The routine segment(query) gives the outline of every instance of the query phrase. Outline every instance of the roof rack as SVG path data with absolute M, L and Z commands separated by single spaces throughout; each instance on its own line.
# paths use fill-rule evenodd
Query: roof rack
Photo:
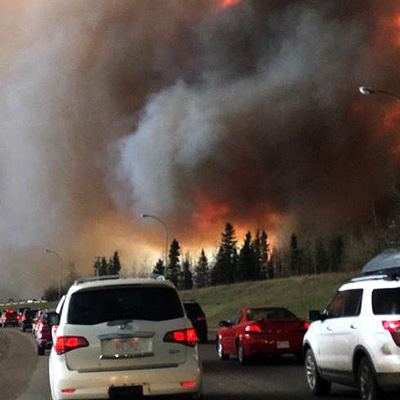
M 400 278 L 400 273 L 398 272 L 393 272 L 391 273 L 390 272 L 383 274 L 384 273 L 374 275 L 374 274 L 369 275 L 365 275 L 353 278 L 352 278 L 347 282 L 357 282 L 373 280 L 399 280 Z
M 100 281 L 104 280 L 117 279 L 123 278 L 122 276 L 118 275 L 102 275 L 100 276 L 91 276 L 77 279 L 74 283 L 74 285 L 76 285 L 87 282 Z

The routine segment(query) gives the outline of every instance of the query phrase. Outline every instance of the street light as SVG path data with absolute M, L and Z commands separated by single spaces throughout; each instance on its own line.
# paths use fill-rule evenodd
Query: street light
M 168 230 L 167 226 L 164 221 L 163 221 L 159 218 L 153 215 L 145 214 L 144 214 L 139 215 L 143 218 L 150 218 L 154 219 L 159 222 L 163 226 L 164 230 L 165 238 L 165 249 L 164 262 L 165 272 L 167 267 L 168 249 Z
M 59 279 L 58 286 L 58 300 L 60 300 L 61 296 L 61 288 L 62 274 L 62 270 L 63 262 L 61 257 L 56 251 L 49 249 L 45 249 L 45 252 L 48 253 L 54 254 L 59 260 L 60 262 Z
M 382 94 L 387 95 L 393 97 L 399 101 L 400 101 L 400 96 L 396 94 L 389 91 L 377 89 L 372 88 L 374 87 L 366 86 L 360 86 L 359 88 L 359 92 L 364 95 L 369 95 L 379 93 L 377 94 Z

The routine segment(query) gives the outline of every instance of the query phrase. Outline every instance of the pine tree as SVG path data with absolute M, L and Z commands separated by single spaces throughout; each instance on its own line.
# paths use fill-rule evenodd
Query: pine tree
M 260 259 L 261 263 L 260 270 L 260 279 L 270 278 L 271 280 L 274 276 L 273 267 L 273 263 L 269 264 L 269 251 L 268 236 L 264 229 L 261 234 L 260 241 Z
M 208 264 L 208 260 L 205 254 L 204 249 L 202 249 L 197 265 L 195 269 L 195 277 L 194 275 L 195 286 L 198 288 L 203 288 L 209 286 L 210 280 L 210 273 Z
M 317 268 L 317 273 L 329 272 L 330 264 L 329 256 L 324 245 L 323 239 L 320 237 L 316 239 L 315 250 L 315 256 Z
M 165 274 L 165 269 L 163 260 L 159 259 L 158 260 L 154 268 L 153 269 L 153 274 L 157 275 L 161 275 L 164 276 Z
M 99 276 L 102 276 L 109 275 L 109 264 L 107 262 L 105 257 L 102 257 L 101 262 L 100 268 L 99 271 Z
M 118 252 L 116 251 L 115 251 L 113 256 L 111 260 L 110 258 L 108 269 L 108 274 L 113 275 L 119 275 L 121 270 L 121 265 Z
M 189 257 L 187 256 L 185 260 L 182 264 L 182 272 L 181 283 L 180 288 L 184 290 L 189 290 L 193 288 L 193 283 L 191 267 Z
M 220 246 L 218 250 L 216 262 L 212 272 L 212 279 L 213 283 L 218 284 L 229 284 L 235 281 L 236 270 L 238 261 L 237 248 L 236 246 L 237 242 L 235 236 L 235 231 L 233 227 L 230 223 L 226 223 L 225 230 L 222 234 L 222 237 Z
M 254 248 L 251 244 L 251 234 L 249 230 L 246 234 L 243 246 L 240 250 L 238 266 L 236 272 L 236 281 L 240 282 L 245 281 L 254 280 L 254 273 L 256 257 L 255 258 Z
M 101 258 L 96 256 L 95 261 L 93 265 L 94 270 L 94 274 L 95 276 L 99 276 L 100 274 L 101 262 Z
M 290 273 L 293 274 L 299 275 L 299 272 L 301 268 L 300 263 L 300 253 L 298 245 L 298 239 L 296 234 L 292 233 L 290 241 Z
M 178 286 L 180 274 L 180 266 L 179 262 L 180 252 L 180 247 L 178 241 L 174 238 L 170 245 L 169 258 L 169 263 L 167 269 L 167 279 L 171 280 L 174 284 L 177 288 Z
M 330 244 L 330 272 L 334 272 L 337 271 L 343 260 L 345 252 L 345 248 L 344 241 L 342 235 L 338 235 L 333 238 Z

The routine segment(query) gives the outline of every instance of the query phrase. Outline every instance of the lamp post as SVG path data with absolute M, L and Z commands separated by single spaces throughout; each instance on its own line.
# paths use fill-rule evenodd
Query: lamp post
M 62 274 L 62 270 L 63 262 L 61 257 L 56 251 L 49 249 L 45 249 L 45 252 L 48 253 L 54 254 L 59 260 L 60 262 L 59 276 L 58 289 L 58 300 L 60 300 L 61 296 L 61 292 Z
M 157 221 L 162 225 L 164 229 L 165 241 L 165 250 L 164 261 L 165 273 L 167 268 L 168 250 L 168 228 L 165 222 L 163 221 L 159 218 L 153 215 L 147 214 L 141 214 L 140 216 L 143 218 L 151 218 Z
M 394 98 L 399 101 L 400 101 L 400 96 L 392 92 L 384 90 L 376 89 L 370 86 L 360 86 L 359 88 L 359 92 L 364 95 L 378 94 L 382 94 L 390 96 Z

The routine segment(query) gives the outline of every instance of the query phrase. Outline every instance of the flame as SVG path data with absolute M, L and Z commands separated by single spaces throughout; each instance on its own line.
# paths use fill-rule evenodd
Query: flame
M 209 227 L 217 221 L 219 221 L 229 213 L 229 206 L 224 203 L 216 203 L 209 197 L 207 195 L 198 193 L 196 197 L 196 207 L 197 211 L 192 214 L 192 218 L 195 222 L 197 226 L 204 229 Z
M 232 7 L 238 4 L 242 0 L 220 0 L 221 6 L 221 8 L 225 9 L 228 8 Z

